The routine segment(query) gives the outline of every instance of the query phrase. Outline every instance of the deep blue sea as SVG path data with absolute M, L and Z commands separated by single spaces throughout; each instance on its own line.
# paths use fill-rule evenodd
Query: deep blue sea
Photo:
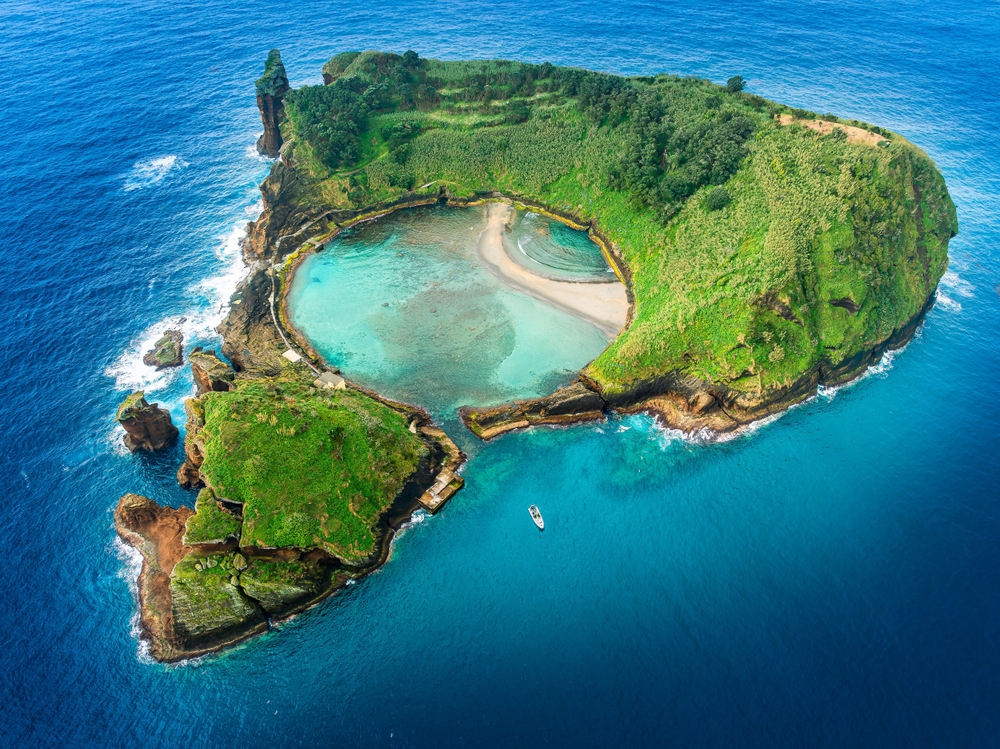
M 7 0 L 0 4 L 2 335 L 0 339 L 0 745 L 7 747 L 490 747 L 529 746 L 980 747 L 1000 744 L 1000 316 L 1000 7 L 989 0 L 674 2 L 383 2 L 30 2 Z M 136 638 L 133 564 L 116 543 L 111 512 L 122 492 L 139 491 L 162 502 L 193 503 L 172 479 L 181 453 L 134 457 L 122 451 L 112 420 L 116 404 L 131 388 L 142 387 L 181 421 L 183 399 L 193 390 L 188 371 L 157 378 L 138 362 L 143 345 L 170 323 L 183 325 L 190 343 L 209 343 L 239 274 L 238 243 L 243 225 L 259 211 L 257 185 L 269 167 L 251 148 L 261 129 L 252 87 L 270 47 L 280 47 L 293 85 L 320 81 L 320 65 L 337 51 L 373 47 L 447 58 L 506 56 L 633 74 L 664 71 L 722 80 L 741 73 L 755 93 L 800 107 L 864 119 L 898 131 L 927 150 L 946 176 L 962 225 L 936 305 L 911 345 L 852 387 L 817 398 L 740 440 L 706 445 L 680 439 L 643 418 L 509 435 L 476 451 L 466 469 L 467 487 L 439 515 L 416 522 L 400 537 L 385 568 L 278 630 L 223 654 L 168 668 L 149 661 Z M 524 510 L 535 501 L 548 523 L 540 536 Z

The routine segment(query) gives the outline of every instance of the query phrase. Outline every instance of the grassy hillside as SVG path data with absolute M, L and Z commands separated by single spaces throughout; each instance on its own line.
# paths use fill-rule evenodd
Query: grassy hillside
M 622 392 L 662 375 L 673 374 L 710 382 L 753 400 L 788 385 L 823 363 L 834 365 L 885 340 L 921 309 L 947 266 L 947 241 L 958 230 L 955 210 L 940 173 L 924 153 L 898 135 L 853 120 L 823 135 L 813 121 L 838 122 L 835 117 L 791 109 L 743 92 L 741 78 L 724 88 L 705 80 L 667 76 L 624 78 L 574 69 L 500 61 L 445 62 L 374 52 L 340 54 L 323 67 L 327 85 L 302 87 L 286 94 L 286 155 L 310 184 L 310 199 L 320 205 L 357 208 L 412 192 L 436 193 L 442 188 L 459 197 L 491 189 L 537 201 L 595 224 L 617 246 L 631 271 L 636 303 L 633 323 L 586 371 L 609 393 Z
M 299 381 L 273 378 L 245 381 L 233 392 L 208 392 L 199 399 L 205 420 L 197 438 L 203 442 L 205 458 L 201 470 L 212 490 L 199 497 L 198 512 L 186 526 L 190 542 L 217 540 L 218 536 L 239 535 L 241 547 L 321 549 L 349 564 L 364 562 L 376 549 L 375 527 L 429 450 L 409 429 L 404 417 L 375 400 L 353 390 L 319 390 Z M 214 496 L 242 504 L 242 524 L 229 529 L 230 515 L 215 504 Z

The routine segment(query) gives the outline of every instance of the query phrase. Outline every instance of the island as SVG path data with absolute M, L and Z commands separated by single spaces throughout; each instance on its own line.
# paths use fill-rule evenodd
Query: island
M 470 404 L 460 411 L 464 424 L 483 440 L 535 424 L 563 424 L 645 411 L 676 430 L 730 433 L 856 376 L 910 339 L 934 300 L 958 218 L 942 177 L 927 154 L 901 136 L 874 125 L 784 106 L 747 92 L 740 75 L 723 84 L 669 75 L 625 77 L 572 68 L 500 60 L 442 61 L 375 51 L 339 53 L 323 66 L 323 84 L 291 89 L 278 50 L 271 50 L 256 92 L 264 131 L 257 148 L 276 159 L 261 187 L 264 208 L 242 247 L 249 272 L 220 327 L 223 357 L 196 349 L 189 356 L 199 394 L 188 402 L 182 486 L 201 489 L 193 508 L 170 509 L 133 493 L 122 498 L 114 515 L 119 535 L 144 555 L 139 587 L 143 631 L 155 659 L 170 661 L 215 650 L 268 628 L 271 622 L 306 608 L 384 562 L 393 532 L 418 506 L 434 512 L 460 487 L 464 455 L 419 405 L 399 403 L 357 385 L 326 364 L 289 320 L 286 293 L 299 262 L 353 225 L 413 206 L 491 204 L 480 252 L 508 281 L 610 331 L 615 339 L 573 380 L 546 397 L 498 405 Z M 526 276 L 486 234 L 502 235 L 509 207 L 535 211 L 590 233 L 625 290 L 595 284 L 586 290 Z

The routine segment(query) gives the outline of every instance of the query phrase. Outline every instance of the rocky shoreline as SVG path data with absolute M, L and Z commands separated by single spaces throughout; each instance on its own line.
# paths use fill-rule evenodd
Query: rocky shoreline
M 791 384 L 771 392 L 749 395 L 729 390 L 725 386 L 671 373 L 612 394 L 582 373 L 575 383 L 544 397 L 490 407 L 466 406 L 459 411 L 464 424 L 482 440 L 533 425 L 567 425 L 602 418 L 610 413 L 628 414 L 649 413 L 666 427 L 689 433 L 705 431 L 720 435 L 736 432 L 812 397 L 820 386 L 839 386 L 864 374 L 868 368 L 878 363 L 886 351 L 901 348 L 911 339 L 936 297 L 932 288 L 923 308 L 885 340 L 839 363 L 823 362 Z M 262 186 L 266 211 L 252 227 L 248 241 L 252 251 L 247 262 L 257 262 L 269 256 L 264 247 L 278 245 L 285 237 L 311 235 L 285 256 L 281 275 L 279 319 L 283 329 L 307 357 L 320 366 L 323 359 L 289 321 L 287 295 L 294 272 L 308 253 L 321 248 L 347 228 L 404 209 L 437 204 L 458 207 L 469 207 L 499 200 L 550 217 L 578 230 L 584 230 L 598 243 L 610 266 L 625 285 L 629 307 L 625 328 L 631 324 L 636 306 L 631 274 L 620 250 L 595 224 L 520 196 L 489 191 L 470 198 L 454 198 L 442 188 L 436 195 L 414 193 L 394 202 L 352 211 L 329 210 L 303 214 L 298 206 L 281 204 L 294 196 L 298 179 L 290 165 L 279 161 Z M 250 331 L 269 320 L 254 322 L 243 304 L 236 313 L 242 332 L 241 342 L 268 335 L 262 330 Z M 263 276 L 247 281 L 244 301 L 248 295 L 259 302 L 269 281 Z M 228 339 L 230 359 L 235 346 Z
M 780 413 L 816 395 L 819 387 L 831 387 L 843 385 L 864 375 L 869 368 L 879 363 L 886 352 L 902 348 L 910 341 L 935 300 L 933 291 L 925 306 L 905 325 L 880 344 L 835 366 L 825 362 L 789 386 L 754 404 L 741 404 L 742 394 L 734 396 L 725 389 L 696 380 L 668 377 L 642 384 L 633 390 L 612 395 L 602 391 L 599 384 L 582 374 L 575 383 L 548 396 L 484 408 L 464 407 L 458 412 L 463 422 L 479 439 L 490 440 L 505 433 L 536 425 L 568 425 L 602 419 L 611 413 L 626 414 L 645 413 L 655 418 L 665 427 L 689 434 L 706 432 L 713 436 L 733 434 L 765 419 Z

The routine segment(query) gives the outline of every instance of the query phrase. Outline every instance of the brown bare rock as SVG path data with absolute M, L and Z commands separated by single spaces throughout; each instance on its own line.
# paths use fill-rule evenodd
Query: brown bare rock
M 209 391 L 224 392 L 234 389 L 235 385 L 235 372 L 211 350 L 203 351 L 196 348 L 189 356 L 192 369 L 192 373 L 197 389 L 198 396 Z
M 177 660 L 177 641 L 172 635 L 172 604 L 170 594 L 170 577 L 174 567 L 190 550 L 182 542 L 187 518 L 194 513 L 189 507 L 178 508 L 162 507 L 147 497 L 130 493 L 121 498 L 114 512 L 116 530 L 121 539 L 141 553 L 143 562 L 138 582 L 140 619 L 143 635 L 150 643 L 152 655 L 160 660 Z
M 257 149 L 261 153 L 276 159 L 283 144 L 279 126 L 284 117 L 283 97 L 289 89 L 288 79 L 278 50 L 272 49 L 267 58 L 263 75 L 256 83 L 256 99 L 265 131 L 257 142 Z
M 155 451 L 170 447 L 180 432 L 172 423 L 169 413 L 154 403 L 150 404 L 146 401 L 142 391 L 137 391 L 128 397 L 119 407 L 116 418 L 126 431 L 124 443 L 133 453 L 140 450 Z

